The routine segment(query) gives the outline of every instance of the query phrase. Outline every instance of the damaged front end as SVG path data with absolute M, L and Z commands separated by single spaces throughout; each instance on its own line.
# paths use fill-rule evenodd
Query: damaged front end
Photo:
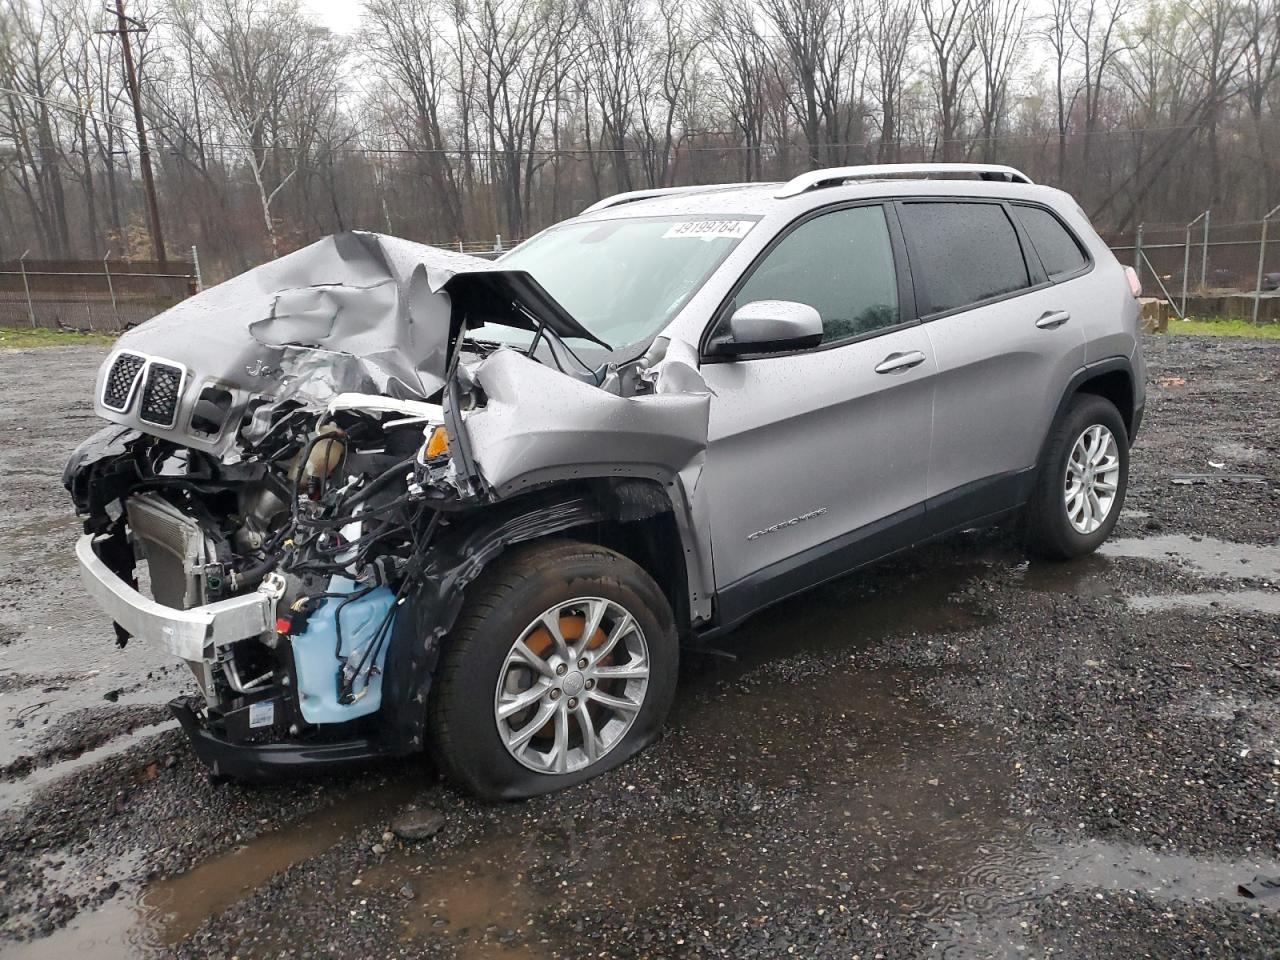
M 694 529 L 689 516 L 706 439 L 707 398 L 694 369 L 673 362 L 664 389 L 654 362 L 620 373 L 613 365 L 557 369 L 526 352 L 470 342 L 465 333 L 488 322 L 529 331 L 554 361 L 568 354 L 564 338 L 593 339 L 525 273 L 402 240 L 360 233 L 329 238 L 196 296 L 121 338 L 97 377 L 94 409 L 110 423 L 72 455 L 64 479 L 86 528 L 76 549 L 86 587 L 112 619 L 122 646 L 131 636 L 162 647 L 188 664 L 199 690 L 170 704 L 201 756 L 217 773 L 239 776 L 410 753 L 424 746 L 427 693 L 441 643 L 457 616 L 466 584 L 506 545 L 604 521 L 609 509 L 586 488 L 562 484 L 595 473 L 614 485 L 637 473 L 669 486 L 680 529 Z

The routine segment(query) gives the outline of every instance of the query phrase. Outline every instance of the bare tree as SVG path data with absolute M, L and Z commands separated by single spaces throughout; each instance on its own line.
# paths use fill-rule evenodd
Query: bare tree
M 913 43 L 916 29 L 918 5 L 916 0 L 874 0 L 875 4 L 871 16 L 872 27 L 870 40 L 876 67 L 879 100 L 881 113 L 880 124 L 881 133 L 878 156 L 879 162 L 889 162 L 901 158 L 898 127 L 909 53 Z
M 236 142 L 231 145 L 244 156 L 254 182 L 272 255 L 279 255 L 279 233 L 271 207 L 282 190 L 296 176 L 305 159 L 305 142 L 333 101 L 337 89 L 341 56 L 329 32 L 306 21 L 293 0 L 214 0 L 199 20 L 203 35 L 193 47 L 202 53 L 201 74 L 208 92 Z
M 668 185 L 673 171 L 675 149 L 679 135 L 677 122 L 694 77 L 701 41 L 694 33 L 688 8 L 678 0 L 658 0 L 658 11 L 662 32 L 652 38 L 645 60 L 641 85 L 646 92 L 640 111 L 642 158 L 648 187 Z
M 499 188 L 509 236 L 523 235 L 531 203 L 534 171 L 542 163 L 536 148 L 554 101 L 564 95 L 563 87 L 574 61 L 570 53 L 570 41 L 578 25 L 578 8 L 563 0 L 479 0 L 463 23 L 469 51 L 478 65 L 473 97 L 478 115 L 485 122 L 489 161 L 496 166 L 495 186 Z
M 818 166 L 833 153 L 826 145 L 838 142 L 842 131 L 840 113 L 848 98 L 849 86 L 856 71 L 861 22 L 857 8 L 848 0 L 759 0 L 768 28 L 775 30 L 780 41 L 772 63 L 783 93 L 804 136 L 811 168 Z
M 1048 0 L 1037 8 L 1016 0 L 678 0 L 368 0 L 359 33 L 337 40 L 294 0 L 130 0 L 149 28 L 134 36 L 145 116 L 156 143 L 156 178 L 165 227 L 177 248 L 198 243 L 208 273 L 221 276 L 336 229 L 372 227 L 447 245 L 500 232 L 515 240 L 617 188 L 789 176 L 796 167 L 856 162 L 863 153 L 886 161 L 979 156 L 1027 167 L 1044 180 L 1071 186 L 1102 228 L 1125 229 L 1136 217 L 1182 221 L 1213 203 L 1215 220 L 1252 218 L 1280 201 L 1280 0 Z M 0 0 L 0 250 L 58 256 L 131 253 L 146 221 L 132 119 L 121 75 L 120 49 L 98 0 Z M 863 148 L 869 128 L 880 143 Z
M 460 188 L 450 158 L 443 117 L 453 85 L 446 68 L 447 50 L 436 25 L 444 12 L 438 3 L 413 0 L 368 0 L 365 9 L 366 18 L 361 37 L 370 68 L 386 77 L 385 97 L 406 110 L 412 121 L 412 130 L 402 139 L 407 146 L 418 149 L 433 198 L 443 216 L 443 229 L 450 235 L 461 235 L 463 215 Z
M 963 93 L 967 86 L 967 69 L 976 46 L 973 24 L 975 3 L 984 3 L 990 0 L 920 0 L 921 21 L 930 46 L 939 117 L 937 136 L 941 143 L 941 158 L 944 162 L 952 160 L 956 153 L 958 135 L 963 119 Z
M 61 141 L 56 132 L 57 112 L 68 108 L 59 102 L 57 87 L 66 35 L 55 29 L 56 14 L 48 7 L 32 8 L 15 0 L 7 0 L 0 32 L 0 86 L 4 86 L 5 131 L 14 144 L 14 157 L 10 170 L 29 207 L 44 249 L 59 257 L 70 256 L 71 246 L 63 181 Z
M 1067 71 L 1073 54 L 1075 37 L 1072 27 L 1075 0 L 1049 0 L 1049 11 L 1041 20 L 1041 36 L 1050 48 L 1053 60 L 1057 139 L 1057 179 L 1060 183 L 1064 181 L 1070 115 L 1079 87 L 1068 78 Z
M 1129 8 L 1130 0 L 1079 0 L 1070 11 L 1069 24 L 1075 39 L 1077 52 L 1083 71 L 1081 87 L 1084 97 L 1084 135 L 1080 173 L 1081 180 L 1088 176 L 1093 158 L 1093 148 L 1100 121 L 1105 87 L 1113 61 L 1122 50 L 1118 42 L 1120 21 Z
M 1242 12 L 1242 27 L 1245 38 L 1243 92 L 1254 130 L 1257 149 L 1257 160 L 1263 172 L 1266 199 L 1263 205 L 1269 207 L 1277 194 L 1275 184 L 1277 165 L 1274 137 L 1268 137 L 1268 126 L 1265 121 L 1269 95 L 1274 92 L 1280 75 L 1280 0 L 1245 0 Z
M 996 136 L 1001 118 L 1006 114 L 1006 101 L 1011 74 L 1020 56 L 1025 24 L 1024 0 L 985 0 L 976 8 L 973 27 L 978 61 L 978 104 L 984 160 L 993 161 L 996 156 Z
M 741 136 L 741 177 L 747 181 L 762 177 L 762 157 L 761 152 L 766 115 L 766 90 L 770 64 L 768 53 L 757 28 L 753 8 L 743 0 L 707 0 L 703 14 L 709 39 L 707 47 L 710 58 L 718 69 L 719 99 L 729 118 Z

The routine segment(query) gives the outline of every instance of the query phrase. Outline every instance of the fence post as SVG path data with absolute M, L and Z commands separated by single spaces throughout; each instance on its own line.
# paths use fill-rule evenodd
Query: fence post
M 1209 248 L 1210 236 L 1210 210 L 1205 210 L 1204 215 L 1202 258 L 1200 287 L 1202 294 L 1207 290 L 1207 260 Z
M 1258 324 L 1259 309 L 1262 289 L 1262 283 L 1265 266 L 1265 253 L 1269 220 L 1278 213 L 1280 213 L 1280 204 L 1263 216 L 1262 222 L 1254 300 L 1252 314 L 1252 323 Z
M 22 275 L 30 322 L 32 327 L 36 327 L 36 322 L 25 265 L 25 259 L 29 253 L 29 248 L 23 252 L 19 260 Z
M 197 247 L 192 244 L 191 251 L 192 262 L 196 289 L 196 293 L 203 291 L 203 282 Z
M 1188 288 L 1188 278 L 1190 267 L 1190 251 L 1192 227 L 1207 214 L 1202 213 L 1186 225 L 1184 244 L 1184 267 L 1182 275 L 1181 314 L 1185 319 Z
M 1134 270 L 1139 282 L 1139 286 L 1141 286 L 1142 278 L 1143 245 L 1144 224 L 1139 222 L 1136 229 L 1134 251 Z
M 119 328 L 119 319 L 117 302 L 112 279 L 109 268 L 108 260 L 110 253 L 109 248 L 104 255 L 103 261 L 104 272 L 112 305 L 113 315 L 116 327 Z

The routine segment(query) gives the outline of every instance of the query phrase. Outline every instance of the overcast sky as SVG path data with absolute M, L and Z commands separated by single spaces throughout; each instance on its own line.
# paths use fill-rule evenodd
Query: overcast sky
M 350 33 L 357 23 L 362 10 L 359 0 L 302 0 L 301 6 L 315 14 L 319 20 L 336 32 L 341 33 Z

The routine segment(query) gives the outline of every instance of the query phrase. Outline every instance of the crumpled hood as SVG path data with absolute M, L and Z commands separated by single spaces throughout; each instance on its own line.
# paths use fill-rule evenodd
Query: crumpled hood
M 483 259 L 373 233 L 353 232 L 332 236 L 217 285 L 177 305 L 122 336 L 97 377 L 95 410 L 106 419 L 219 455 L 229 452 L 244 408 L 255 398 L 290 399 L 315 407 L 344 392 L 372 393 L 407 399 L 427 399 L 440 391 L 445 379 L 450 347 L 464 319 L 470 329 L 490 321 L 533 330 L 539 320 L 561 336 L 595 338 L 572 319 L 528 273 L 507 270 Z M 223 390 L 232 397 L 218 435 L 192 430 L 192 417 L 205 389 Z M 176 389 L 172 423 L 166 407 L 152 408 Z M 140 358 L 115 368 L 122 352 Z M 150 386 L 153 366 L 158 380 Z

